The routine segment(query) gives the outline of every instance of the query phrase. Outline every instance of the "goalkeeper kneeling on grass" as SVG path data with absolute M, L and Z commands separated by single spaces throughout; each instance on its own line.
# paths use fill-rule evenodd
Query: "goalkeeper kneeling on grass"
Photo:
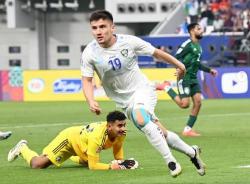
M 43 154 L 39 156 L 36 152 L 32 151 L 27 145 L 27 140 L 22 140 L 15 145 L 9 152 L 8 157 L 8 161 L 12 161 L 16 159 L 20 155 L 24 159 L 25 159 L 31 168 L 46 168 L 51 165 L 61 166 L 62 163 L 69 158 L 74 161 L 87 167 L 92 170 L 106 170 L 110 169 L 114 170 L 125 169 L 136 169 L 138 166 L 138 162 L 133 159 L 124 160 L 123 149 L 123 144 L 126 134 L 126 116 L 122 112 L 116 111 L 108 113 L 106 122 L 96 123 L 92 123 L 87 125 L 70 127 L 60 132 L 58 136 L 53 139 L 43 150 Z M 101 163 L 99 155 L 102 150 L 107 149 L 113 147 L 113 153 L 115 161 L 113 161 L 109 164 Z

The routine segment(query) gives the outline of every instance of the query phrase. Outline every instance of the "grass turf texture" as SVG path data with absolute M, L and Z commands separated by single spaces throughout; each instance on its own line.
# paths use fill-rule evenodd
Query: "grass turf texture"
M 202 135 L 200 138 L 183 138 L 188 144 L 197 144 L 202 148 L 202 152 L 201 156 L 207 165 L 207 174 L 202 177 L 197 174 L 188 157 L 173 150 L 173 152 L 183 169 L 183 173 L 175 179 L 170 176 L 162 158 L 157 152 L 148 142 L 142 133 L 135 128 L 131 122 L 128 122 L 128 135 L 125 142 L 125 154 L 127 158 L 132 157 L 136 158 L 140 164 L 139 170 L 115 171 L 91 171 L 76 165 L 72 162 L 68 161 L 60 168 L 51 167 L 43 170 L 36 170 L 30 169 L 24 160 L 20 158 L 12 163 L 7 163 L 7 156 L 9 149 L 13 147 L 20 139 L 24 139 L 28 140 L 30 148 L 36 151 L 40 154 L 43 148 L 63 129 L 70 126 L 88 122 L 99 121 L 105 120 L 105 115 L 116 107 L 112 102 L 100 102 L 103 112 L 101 116 L 96 116 L 89 112 L 87 105 L 83 102 L 50 102 L 24 103 L 0 102 L 0 130 L 11 130 L 14 134 L 7 140 L 0 141 L 0 184 L 19 183 L 78 183 L 127 184 L 131 183 L 142 184 L 162 183 L 175 184 L 191 184 L 195 183 L 202 184 L 211 183 L 244 184 L 250 182 L 249 168 L 241 169 L 236 168 L 237 166 L 250 164 L 250 156 L 249 136 L 250 128 L 249 124 L 250 114 L 249 107 L 250 99 L 243 99 L 241 100 L 207 100 L 203 101 L 203 106 L 195 127 Z M 183 129 L 189 113 L 189 109 L 183 110 L 179 109 L 172 101 L 159 101 L 155 112 L 165 126 L 179 134 Z M 101 158 L 103 162 L 108 162 L 113 159 L 111 150 L 107 150 L 101 152 Z

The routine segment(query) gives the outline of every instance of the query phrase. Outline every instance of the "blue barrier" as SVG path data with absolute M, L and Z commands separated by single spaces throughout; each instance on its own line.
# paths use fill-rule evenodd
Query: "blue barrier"
M 231 45 L 232 37 L 225 35 L 207 35 L 209 36 L 204 36 L 202 40 L 201 39 L 201 44 L 203 52 L 201 59 L 203 61 L 209 61 L 214 59 L 212 58 L 217 58 L 221 56 L 227 55 L 231 54 L 226 52 L 230 49 Z M 172 55 L 175 55 L 176 52 L 179 47 L 183 42 L 189 38 L 189 36 L 170 36 L 152 37 L 146 36 L 141 38 L 149 42 L 155 47 L 164 46 L 168 52 Z M 138 57 L 139 65 L 143 67 L 148 64 L 149 65 L 153 66 L 156 64 L 155 63 L 152 57 L 140 56 Z

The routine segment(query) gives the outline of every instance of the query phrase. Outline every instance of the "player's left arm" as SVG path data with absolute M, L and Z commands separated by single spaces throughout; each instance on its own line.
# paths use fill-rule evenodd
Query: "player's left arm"
M 101 163 L 99 157 L 100 156 L 94 156 L 88 155 L 88 166 L 90 170 L 106 170 L 110 169 L 110 164 Z
M 121 170 L 122 169 L 137 169 L 139 165 L 138 160 L 137 162 L 134 158 L 124 159 L 123 144 L 125 137 L 124 135 L 122 138 L 121 136 L 118 142 L 117 140 L 117 143 L 113 145 L 113 152 L 115 160 L 112 161 L 111 164 L 118 164 Z
M 185 65 L 181 62 L 171 55 L 161 50 L 156 48 L 153 54 L 154 57 L 163 62 L 172 64 L 176 66 L 178 70 L 177 69 L 178 73 L 177 74 L 180 78 L 185 75 L 186 71 Z
M 115 160 L 123 160 L 124 158 L 123 143 L 124 142 L 119 142 L 113 145 L 113 153 Z
M 134 50 L 137 56 L 138 55 L 145 55 L 152 56 L 163 62 L 172 64 L 176 66 L 176 67 L 180 69 L 180 75 L 184 75 L 186 71 L 184 64 L 183 64 L 175 58 L 169 54 L 163 51 L 152 46 L 150 43 L 143 40 L 142 39 L 135 36 L 129 36 L 127 41 L 130 43 Z
M 102 163 L 100 160 L 100 153 L 101 149 L 99 143 L 98 145 L 98 140 L 95 139 L 95 137 L 90 137 L 90 139 L 88 141 L 88 147 L 87 151 L 88 159 L 88 166 L 90 170 L 110 170 L 108 169 L 114 170 L 118 170 L 123 168 L 118 164 L 120 163 L 109 163 L 111 164 Z
M 100 153 L 100 148 L 98 143 L 97 142 L 95 138 L 91 137 L 90 138 L 88 141 L 88 147 L 87 151 L 88 159 L 88 166 L 90 170 L 108 170 L 110 167 L 110 165 L 105 163 L 101 163 L 100 160 L 100 156 L 98 155 L 100 155 L 99 151 Z
M 216 70 L 205 65 L 201 63 L 199 65 L 199 69 L 205 72 L 209 73 L 213 76 L 215 76 L 213 77 L 217 76 L 217 70 Z

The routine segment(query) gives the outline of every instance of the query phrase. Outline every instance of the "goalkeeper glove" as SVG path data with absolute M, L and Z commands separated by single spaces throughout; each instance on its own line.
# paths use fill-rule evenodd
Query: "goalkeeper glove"
M 125 160 L 115 160 L 111 162 L 111 166 L 110 168 L 114 170 L 123 169 L 134 169 L 138 168 L 139 164 L 138 165 L 138 161 L 137 161 L 132 158 Z

